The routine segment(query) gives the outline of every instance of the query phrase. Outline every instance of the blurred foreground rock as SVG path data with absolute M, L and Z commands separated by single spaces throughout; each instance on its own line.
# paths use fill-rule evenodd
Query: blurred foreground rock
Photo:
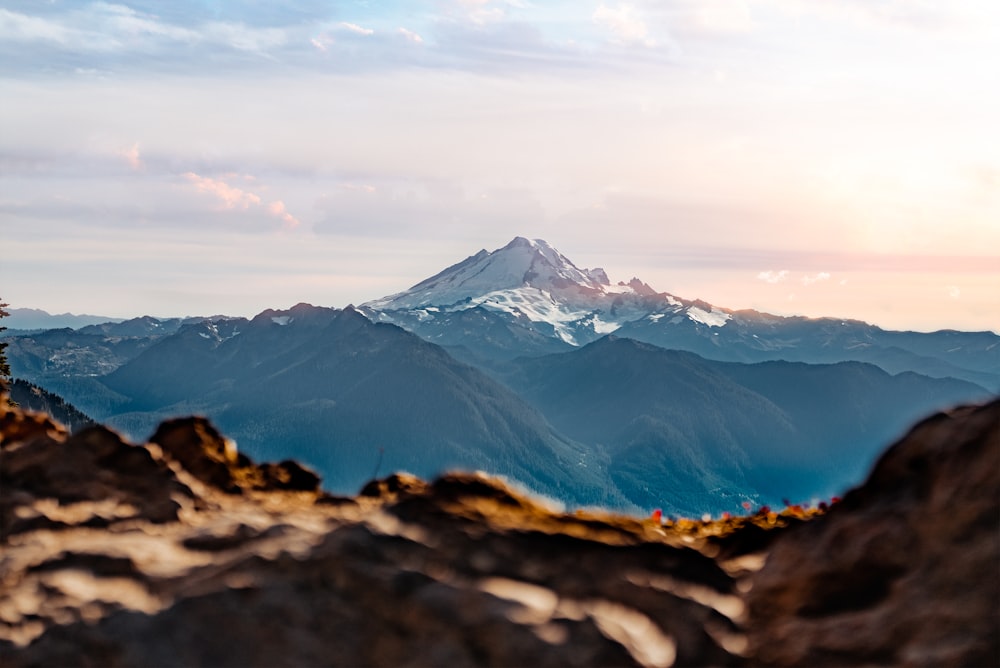
M 754 576 L 749 602 L 751 651 L 759 663 L 788 666 L 891 665 L 924 666 L 1000 666 L 1000 401 L 981 408 L 963 408 L 925 420 L 881 457 L 865 484 L 852 491 L 823 518 L 780 537 L 773 546 L 765 567 Z
M 401 474 L 370 483 L 356 498 L 335 498 L 320 491 L 318 478 L 294 462 L 254 465 L 201 418 L 165 422 L 147 445 L 132 445 L 100 426 L 70 436 L 49 418 L 0 404 L 0 666 L 155 666 L 762 665 L 999 665 L 1000 654 L 1000 402 L 930 418 L 885 454 L 868 481 L 823 516 L 807 522 L 802 514 L 767 514 L 727 521 L 667 523 L 590 512 L 560 513 L 492 478 L 471 474 L 451 474 L 429 483 Z

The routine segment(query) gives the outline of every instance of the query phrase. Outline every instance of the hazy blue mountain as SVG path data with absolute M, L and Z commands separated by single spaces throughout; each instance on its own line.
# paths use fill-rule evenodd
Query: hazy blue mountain
M 186 326 L 155 344 L 102 380 L 111 391 L 131 399 L 109 422 L 142 438 L 162 416 L 194 412 L 207 415 L 250 454 L 258 458 L 299 458 L 320 469 L 327 484 L 337 491 L 354 492 L 377 471 L 407 470 L 427 477 L 448 468 L 481 469 L 511 477 L 533 489 L 576 504 L 628 505 L 607 480 L 601 458 L 553 431 L 542 416 L 510 390 L 477 369 L 453 359 L 444 350 L 394 326 L 373 323 L 353 309 L 338 310 L 299 305 L 287 311 L 266 311 L 240 327 L 239 332 L 227 337 L 212 331 L 210 322 Z
M 670 351 L 637 341 L 608 337 L 572 352 L 517 360 L 508 365 L 504 380 L 544 414 L 555 428 L 576 441 L 602 449 L 609 456 L 609 477 L 628 499 L 642 507 L 661 505 L 688 513 L 701 509 L 737 510 L 743 498 L 774 504 L 785 498 L 802 500 L 829 497 L 860 481 L 877 454 L 915 420 L 943 406 L 986 399 L 991 394 L 982 387 L 952 379 L 934 379 L 907 372 L 893 377 L 874 365 L 853 362 L 824 365 L 778 362 L 747 364 L 712 361 L 688 352 Z
M 600 504 L 698 515 L 706 511 L 737 510 L 742 501 L 774 503 L 783 498 L 805 499 L 837 493 L 860 479 L 875 453 L 911 422 L 935 408 L 988 395 L 983 388 L 954 379 L 933 379 L 908 372 L 893 376 L 869 364 L 726 363 L 613 336 L 565 352 L 492 364 L 492 377 L 394 325 L 373 323 L 353 308 L 338 310 L 300 304 L 286 311 L 267 310 L 251 320 L 226 318 L 179 324 L 173 334 L 130 337 L 126 334 L 175 327 L 142 321 L 83 331 L 59 330 L 12 338 L 11 363 L 20 374 L 62 395 L 91 414 L 142 440 L 160 420 L 179 414 L 206 414 L 251 454 L 264 459 L 298 457 L 319 468 L 333 490 L 351 492 L 376 473 L 402 469 L 428 476 L 449 468 L 480 469 L 505 475 L 572 504 Z M 496 313 L 484 308 L 454 314 L 474 340 L 478 324 L 493 328 L 494 340 L 514 351 L 523 340 Z M 483 350 L 453 346 L 450 351 L 474 358 Z
M 148 317 L 143 317 L 121 322 L 86 326 L 77 330 L 65 328 L 26 333 L 17 333 L 8 339 L 7 353 L 13 376 L 22 378 L 59 395 L 72 398 L 75 405 L 88 414 L 99 420 L 115 413 L 129 399 L 110 390 L 96 379 L 115 370 L 167 335 L 177 332 L 184 323 L 181 319 L 162 320 Z M 232 330 L 247 320 L 217 316 L 213 323 L 223 331 Z M 203 319 L 191 319 L 193 323 Z
M 645 318 L 624 324 L 615 334 L 667 348 L 692 351 L 710 359 L 750 362 L 776 360 L 828 363 L 843 361 L 859 361 L 872 363 L 891 373 L 911 371 L 938 378 L 951 377 L 960 378 L 1000 392 L 1000 337 L 990 332 L 959 332 L 947 330 L 929 333 L 888 331 L 857 320 L 774 316 L 754 311 L 736 311 L 723 327 L 711 327 L 698 322 L 676 317 L 668 320 Z
M 246 320 L 242 318 L 235 318 L 227 316 L 217 315 L 209 317 L 159 318 L 144 316 L 127 320 L 103 323 L 81 327 L 78 331 L 85 334 L 95 334 L 116 337 L 157 337 L 175 333 L 184 325 L 208 321 L 219 324 L 229 321 L 235 324 Z
M 67 313 L 59 314 L 50 314 L 44 310 L 29 308 L 11 308 L 7 309 L 10 314 L 4 321 L 5 326 L 13 330 L 41 330 L 65 328 L 79 328 L 84 326 L 109 322 L 117 322 L 121 320 L 105 316 Z

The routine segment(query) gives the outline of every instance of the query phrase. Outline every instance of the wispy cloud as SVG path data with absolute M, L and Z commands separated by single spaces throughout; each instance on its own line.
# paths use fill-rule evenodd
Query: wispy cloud
M 277 200 L 270 203 L 267 208 L 269 213 L 283 221 L 284 224 L 287 229 L 294 229 L 300 226 L 300 221 L 293 216 L 287 211 L 284 203 L 280 200 Z
M 265 53 L 288 43 L 288 30 L 281 26 L 254 27 L 241 22 L 210 21 L 189 25 L 183 25 L 119 4 L 95 2 L 73 10 L 35 15 L 0 9 L 0 42 L 16 43 L 34 48 L 48 48 L 73 54 L 75 60 L 103 58 L 118 58 L 131 54 L 157 54 L 180 48 L 207 50 L 229 49 L 239 52 Z M 191 62 L 181 58 L 171 61 L 174 65 Z M 115 60 L 119 66 L 129 65 L 129 61 Z
M 198 192 L 204 193 L 214 196 L 222 205 L 226 209 L 241 209 L 246 210 L 253 206 L 261 205 L 261 198 L 255 194 L 230 185 L 223 181 L 201 176 L 192 172 L 188 172 L 181 175 L 191 183 Z
M 416 5 L 406 16 L 407 26 L 401 27 L 396 16 L 375 7 L 354 7 L 352 12 L 338 11 L 333 17 L 331 8 L 309 2 L 284 12 L 251 3 L 238 3 L 211 11 L 198 2 L 179 2 L 154 13 L 118 4 L 95 2 L 67 9 L 61 4 L 0 9 L 0 59 L 8 72 L 27 75 L 88 72 L 112 75 L 149 69 L 204 76 L 252 67 L 256 77 L 267 69 L 352 72 L 419 67 L 434 69 L 477 71 L 565 71 L 566 67 L 612 67 L 627 62 L 632 46 L 659 46 L 654 31 L 670 41 L 662 23 L 647 22 L 647 2 L 602 4 L 589 16 L 574 5 L 572 11 L 513 0 L 450 0 Z M 416 43 L 425 47 L 417 58 L 409 47 Z M 660 50 L 648 49 L 645 58 Z M 317 51 L 329 57 L 315 58 Z
M 458 6 L 465 19 L 479 25 L 498 22 L 502 20 L 506 17 L 506 9 L 502 5 L 510 3 L 498 2 L 491 0 L 457 0 Z
M 353 23 L 347 22 L 340 22 L 337 26 L 341 29 L 354 34 L 365 36 L 372 36 L 375 32 L 373 29 L 365 28 Z
M 789 274 L 788 270 L 783 270 L 777 271 L 769 270 L 758 273 L 757 277 L 758 279 L 770 284 L 777 284 L 787 279 Z
M 321 36 L 314 37 L 310 39 L 310 43 L 319 50 L 326 53 L 334 42 L 332 38 L 326 35 L 319 35 Z
M 286 229 L 291 230 L 299 227 L 302 223 L 287 210 L 285 203 L 281 200 L 273 200 L 266 204 L 261 196 L 253 192 L 231 185 L 223 180 L 202 176 L 192 172 L 187 172 L 182 175 L 198 192 L 207 194 L 215 198 L 225 210 L 261 210 L 270 216 L 282 222 L 282 226 Z M 253 182 L 254 177 L 248 176 L 244 179 Z
M 145 167 L 141 159 L 139 149 L 139 145 L 137 142 L 128 148 L 120 151 L 119 154 L 127 163 L 133 171 L 140 171 Z
M 424 40 L 420 35 L 414 32 L 402 27 L 397 29 L 397 33 L 410 42 L 417 44 L 422 44 Z
M 801 280 L 802 285 L 807 286 L 820 282 L 828 280 L 831 278 L 831 274 L 827 272 L 819 272 L 815 274 L 803 276 Z
M 649 36 L 649 28 L 634 5 L 620 2 L 617 6 L 612 7 L 602 4 L 595 10 L 592 16 L 593 21 L 609 30 L 614 37 L 615 41 L 626 44 L 639 44 L 649 47 L 656 46 L 656 41 Z

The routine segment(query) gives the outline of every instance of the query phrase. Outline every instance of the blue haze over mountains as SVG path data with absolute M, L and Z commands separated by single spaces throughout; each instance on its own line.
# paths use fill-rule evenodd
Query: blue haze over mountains
M 140 319 L 26 333 L 12 330 L 8 352 L 14 374 L 60 395 L 91 416 L 142 440 L 166 417 L 191 413 L 206 414 L 250 456 L 271 459 L 299 458 L 320 470 L 329 490 L 354 493 L 371 476 L 401 469 L 429 477 L 447 468 L 479 469 L 506 476 L 571 505 L 598 505 L 643 512 L 653 507 L 684 515 L 739 510 L 741 502 L 764 503 L 829 497 L 860 481 L 877 453 L 927 412 L 991 396 L 1000 389 L 1000 336 L 989 332 L 890 332 L 859 321 L 776 316 L 750 311 L 735 311 L 658 292 L 637 278 L 613 285 L 602 269 L 580 269 L 544 241 L 518 238 L 495 252 L 482 251 L 399 294 L 343 310 L 302 305 L 245 318 Z

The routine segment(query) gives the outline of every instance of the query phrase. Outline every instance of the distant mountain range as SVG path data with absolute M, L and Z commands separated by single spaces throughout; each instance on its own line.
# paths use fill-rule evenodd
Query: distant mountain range
M 341 310 L 301 304 L 285 311 L 268 310 L 253 318 L 138 319 L 12 336 L 7 351 L 14 374 L 61 395 L 84 412 L 142 440 L 164 416 L 206 414 L 251 455 L 261 458 L 300 458 L 318 468 L 333 491 L 354 492 L 372 475 L 402 469 L 427 477 L 447 468 L 481 469 L 500 474 L 573 505 L 600 505 L 644 511 L 655 506 L 679 515 L 738 510 L 743 502 L 766 503 L 830 496 L 859 481 L 879 449 L 925 413 L 959 403 L 984 400 L 1000 389 L 1000 336 L 987 332 L 889 332 L 858 321 L 777 317 L 750 311 L 734 311 L 657 292 L 639 279 L 612 285 L 604 271 L 580 269 L 544 241 L 519 238 L 491 253 L 482 251 L 399 294 Z
M 9 315 L 3 323 L 11 330 L 43 330 L 61 328 L 69 328 L 76 329 L 85 326 L 113 322 L 117 322 L 121 320 L 104 316 L 88 315 L 83 314 L 77 315 L 71 313 L 51 314 L 43 310 L 30 308 L 9 308 Z
M 603 269 L 581 269 L 543 240 L 530 240 L 519 237 L 492 253 L 484 250 L 400 293 L 364 304 L 358 308 L 375 321 L 394 323 L 430 341 L 449 347 L 458 357 L 482 364 L 522 356 L 569 350 L 611 333 L 670 349 L 691 351 L 712 360 L 750 362 L 780 360 L 819 363 L 858 361 L 874 363 L 891 373 L 911 371 L 934 377 L 962 378 L 1000 392 L 1000 336 L 991 332 L 961 332 L 948 330 L 930 333 L 888 331 L 861 321 L 835 318 L 782 317 L 750 310 L 733 310 L 658 292 L 638 278 L 612 284 Z

